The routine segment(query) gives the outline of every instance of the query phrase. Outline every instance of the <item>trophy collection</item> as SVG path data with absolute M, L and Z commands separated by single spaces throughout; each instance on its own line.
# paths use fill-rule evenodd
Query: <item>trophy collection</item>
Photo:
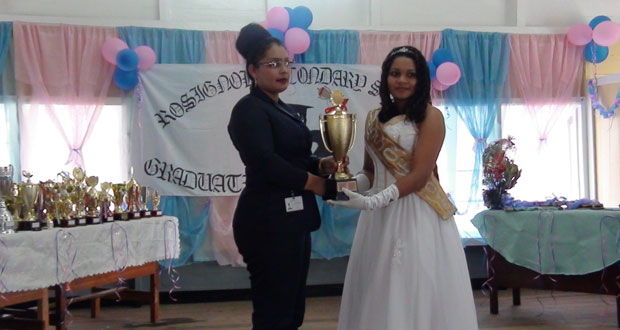
M 31 181 L 33 174 L 27 171 L 21 171 L 25 180 L 21 183 L 13 183 L 13 175 L 14 169 L 12 165 L 0 166 L 0 233 L 9 234 L 19 231 L 36 231 L 50 229 L 57 227 L 69 227 L 89 225 L 111 222 L 117 220 L 126 221 L 163 215 L 159 209 L 160 197 L 158 192 L 146 186 L 140 186 L 134 178 L 132 168 L 130 180 L 125 183 L 115 183 L 105 182 L 99 183 L 98 176 L 87 176 L 82 168 L 75 168 L 72 173 L 62 172 L 57 175 L 58 181 L 48 180 L 37 184 Z M 149 198 L 152 203 L 153 209 L 148 208 Z
M 319 97 L 330 101 L 333 106 L 326 109 L 326 114 L 319 116 L 319 125 L 321 137 L 326 150 L 332 154 L 338 166 L 336 173 L 329 177 L 326 182 L 326 192 L 322 199 L 348 200 L 348 198 L 341 189 L 346 188 L 353 191 L 357 191 L 357 181 L 349 174 L 345 172 L 343 164 L 347 153 L 352 149 L 355 142 L 356 128 L 356 114 L 347 114 L 346 101 L 342 92 L 338 91 L 331 91 L 326 86 L 319 90 Z

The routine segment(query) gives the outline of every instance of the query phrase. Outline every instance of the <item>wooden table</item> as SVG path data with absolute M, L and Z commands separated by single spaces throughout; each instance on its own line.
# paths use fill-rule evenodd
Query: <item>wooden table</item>
M 91 300 L 91 317 L 96 318 L 100 312 L 100 304 L 101 298 L 108 298 L 117 299 L 119 294 L 121 300 L 134 301 L 150 305 L 150 322 L 157 323 L 159 319 L 159 266 L 157 262 L 151 262 L 140 266 L 127 267 L 121 272 L 113 272 L 80 278 L 54 287 L 55 293 L 55 307 L 51 322 L 58 329 L 66 330 L 66 313 L 68 304 L 81 301 Z M 150 291 L 137 291 L 124 287 L 107 289 L 100 287 L 105 285 L 118 283 L 120 278 L 128 280 L 145 276 L 150 276 Z M 91 293 L 83 296 L 68 298 L 66 293 L 69 288 L 71 292 L 90 289 Z
M 487 245 L 484 249 L 487 255 L 487 275 L 488 279 L 485 283 L 490 292 L 490 314 L 498 314 L 498 296 L 497 289 L 500 287 L 511 288 L 513 296 L 513 305 L 520 305 L 520 288 L 544 289 L 616 295 L 617 315 L 618 328 L 620 325 L 620 288 L 616 282 L 616 279 L 620 279 L 620 262 L 617 262 L 601 271 L 580 275 L 543 275 L 527 268 L 508 262 L 503 256 Z
M 0 303 L 1 313 L 7 312 L 12 315 L 0 317 L 0 328 L 5 329 L 48 329 L 49 317 L 48 292 L 48 288 L 44 288 L 35 290 L 5 293 L 0 296 Z M 37 307 L 36 312 L 12 310 L 5 308 L 13 305 L 32 301 L 37 301 Z M 36 319 L 32 317 L 36 315 Z

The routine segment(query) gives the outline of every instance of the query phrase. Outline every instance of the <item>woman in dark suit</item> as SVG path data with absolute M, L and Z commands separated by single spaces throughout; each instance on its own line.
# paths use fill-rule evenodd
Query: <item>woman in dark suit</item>
M 242 28 L 236 42 L 236 48 L 246 60 L 246 68 L 251 81 L 250 93 L 241 99 L 233 109 L 228 127 L 231 139 L 246 168 L 246 186 L 240 196 L 233 220 L 234 238 L 250 274 L 253 309 L 253 329 L 296 329 L 302 324 L 305 310 L 305 289 L 310 253 L 310 233 L 320 227 L 320 218 L 314 194 L 322 196 L 325 191 L 325 180 L 321 177 L 335 172 L 336 165 L 332 157 L 320 159 L 311 155 L 311 133 L 303 122 L 278 96 L 288 87 L 291 70 L 287 52 L 280 40 L 274 38 L 258 24 L 250 24 Z

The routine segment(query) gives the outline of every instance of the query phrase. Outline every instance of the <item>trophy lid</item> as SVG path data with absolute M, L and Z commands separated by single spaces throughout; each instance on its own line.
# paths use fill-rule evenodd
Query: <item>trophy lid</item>
M 26 184 L 32 184 L 31 179 L 33 175 L 31 172 L 24 170 L 23 169 L 22 174 L 26 179 L 25 185 Z
M 82 182 L 83 181 L 85 177 L 85 173 L 83 169 L 79 167 L 75 167 L 72 172 L 73 176 L 78 182 Z

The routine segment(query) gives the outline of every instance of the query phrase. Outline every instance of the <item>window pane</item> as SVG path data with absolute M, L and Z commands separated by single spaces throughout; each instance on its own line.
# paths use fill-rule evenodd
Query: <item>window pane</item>
M 7 166 L 10 162 L 10 153 L 8 139 L 8 132 L 9 132 L 7 120 L 3 104 L 0 104 L 0 166 Z

